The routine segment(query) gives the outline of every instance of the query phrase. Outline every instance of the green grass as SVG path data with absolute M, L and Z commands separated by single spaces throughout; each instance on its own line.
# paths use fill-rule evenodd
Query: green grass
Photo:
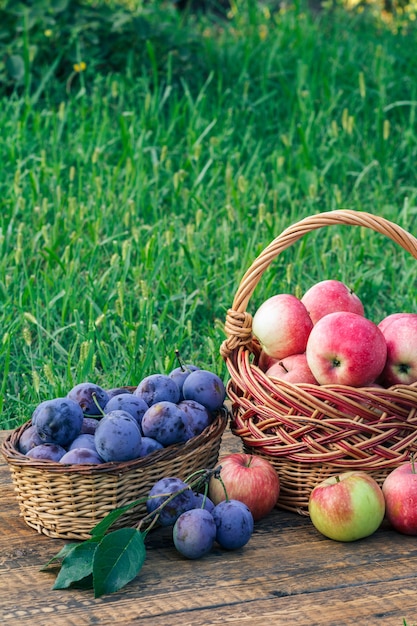
M 342 208 L 375 212 L 417 233 L 417 148 L 416 115 L 417 99 L 416 30 L 411 22 L 408 30 L 396 32 L 370 16 L 336 11 L 314 18 L 297 5 L 278 13 L 244 2 L 233 19 L 217 22 L 210 15 L 184 18 L 162 6 L 170 41 L 149 37 L 139 51 L 127 50 L 125 65 L 98 70 L 92 58 L 85 58 L 86 71 L 74 75 L 72 67 L 61 69 L 60 81 L 44 68 L 45 81 L 37 85 L 26 83 L 0 98 L 0 427 L 11 428 L 27 419 L 38 401 L 65 393 L 77 382 L 90 380 L 107 387 L 136 383 L 145 375 L 174 368 L 176 347 L 186 359 L 228 376 L 218 350 L 224 338 L 223 324 L 242 275 L 260 251 L 288 225 L 310 214 Z M 358 228 L 337 227 L 309 235 L 271 264 L 250 301 L 250 312 L 266 297 L 280 291 L 300 293 L 318 279 L 333 277 L 347 281 L 363 299 L 369 317 L 376 320 L 396 310 L 416 310 L 416 262 L 384 237 Z M 156 3 L 147 18 L 160 26 L 162 7 Z

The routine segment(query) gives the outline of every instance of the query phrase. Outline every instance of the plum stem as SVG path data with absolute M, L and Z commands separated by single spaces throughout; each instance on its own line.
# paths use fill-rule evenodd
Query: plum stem
M 214 469 L 203 469 L 197 470 L 187 477 L 184 482 L 187 483 L 187 486 L 179 490 L 172 493 L 160 494 L 154 496 L 150 496 L 150 498 L 162 497 L 167 496 L 167 498 L 153 511 L 144 516 L 136 526 L 136 528 L 142 532 L 146 538 L 146 536 L 155 525 L 164 507 L 178 495 L 183 493 L 189 489 L 195 490 L 200 488 L 204 485 L 207 485 L 212 475 L 217 476 L 220 469 L 216 468 Z M 145 530 L 142 531 L 142 527 L 150 521 Z

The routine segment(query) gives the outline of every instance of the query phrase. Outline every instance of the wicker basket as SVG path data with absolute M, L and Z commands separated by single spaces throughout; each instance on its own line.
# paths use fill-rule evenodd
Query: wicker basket
M 220 348 L 230 374 L 227 390 L 232 404 L 231 431 L 241 438 L 245 451 L 266 457 L 277 468 L 281 481 L 281 492 L 278 504 L 280 508 L 308 515 L 308 501 L 311 490 L 317 483 L 333 474 L 351 470 L 365 470 L 381 484 L 389 471 L 408 459 L 410 452 L 417 450 L 417 385 L 398 385 L 389 389 L 373 388 L 355 388 L 339 385 L 292 384 L 269 377 L 257 366 L 260 349 L 252 334 L 252 316 L 246 311 L 249 300 L 263 273 L 278 255 L 310 231 L 333 225 L 348 225 L 365 227 L 387 236 L 417 259 L 417 239 L 398 226 L 382 218 L 367 213 L 348 210 L 339 210 L 308 217 L 289 227 L 270 243 L 253 263 L 240 282 L 232 307 L 227 314 L 225 329 L 227 337 Z
M 155 482 L 164 476 L 174 476 L 184 479 L 196 470 L 214 467 L 217 463 L 222 436 L 229 418 L 228 411 L 224 408 L 217 415 L 213 422 L 199 435 L 182 444 L 175 444 L 135 460 L 118 463 L 105 463 L 98 465 L 77 465 L 69 466 L 49 461 L 41 461 L 29 458 L 19 452 L 17 446 L 21 433 L 30 426 L 31 420 L 13 431 L 2 444 L 1 451 L 9 466 L 21 513 L 26 523 L 40 533 L 56 538 L 86 539 L 90 537 L 89 531 L 110 511 L 147 495 Z M 138 522 L 146 513 L 146 504 L 141 504 L 128 511 L 113 527 L 127 526 Z

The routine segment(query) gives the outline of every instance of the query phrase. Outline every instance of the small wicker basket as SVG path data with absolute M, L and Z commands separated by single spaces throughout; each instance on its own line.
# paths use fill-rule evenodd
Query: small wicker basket
M 259 346 L 252 334 L 252 317 L 245 309 L 263 273 L 278 255 L 310 231 L 333 225 L 348 225 L 365 227 L 387 236 L 417 259 L 417 239 L 397 225 L 375 215 L 349 210 L 337 210 L 308 217 L 287 228 L 264 249 L 244 275 L 239 285 L 231 308 L 228 312 L 225 326 L 226 338 L 220 349 L 230 375 L 227 391 L 232 404 L 231 430 L 242 440 L 245 451 L 263 456 L 272 463 L 280 475 L 281 489 L 278 507 L 303 514 L 308 514 L 308 501 L 311 490 L 317 483 L 334 474 L 350 470 L 365 470 L 381 484 L 390 471 L 409 458 L 410 452 L 417 451 L 417 385 L 398 385 L 389 389 L 375 388 L 355 388 L 339 385 L 292 384 L 267 376 L 257 365 L 260 352 Z
M 135 460 L 118 463 L 105 463 L 98 465 L 63 465 L 57 462 L 33 460 L 18 451 L 18 441 L 23 431 L 31 425 L 30 420 L 10 433 L 2 445 L 1 451 L 9 466 L 21 513 L 26 523 L 37 531 L 50 537 L 69 539 L 88 539 L 92 528 L 108 513 L 114 509 L 130 503 L 147 495 L 155 482 L 163 477 L 174 476 L 184 479 L 196 470 L 213 467 L 217 464 L 222 435 L 230 416 L 225 407 L 216 416 L 213 422 L 199 435 L 182 444 L 175 444 Z M 146 513 L 146 503 L 131 508 L 112 528 L 136 524 Z

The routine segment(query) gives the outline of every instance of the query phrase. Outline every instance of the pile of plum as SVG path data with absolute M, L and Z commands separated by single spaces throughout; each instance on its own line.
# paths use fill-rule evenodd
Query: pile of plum
M 146 505 L 148 514 L 157 513 L 160 526 L 172 526 L 172 532 L 173 542 L 178 552 L 190 559 L 197 559 L 204 556 L 210 552 L 216 542 L 221 547 L 228 550 L 233 550 L 243 547 L 249 540 L 254 530 L 254 520 L 251 512 L 247 505 L 235 499 L 227 499 L 215 505 L 204 493 L 194 492 L 190 484 L 176 477 L 164 477 L 155 483 L 149 493 Z
M 220 377 L 210 371 L 189 364 L 178 366 L 168 374 L 155 373 L 143 378 L 132 392 L 123 387 L 106 390 L 96 384 L 88 382 L 80 383 L 73 387 L 66 396 L 43 401 L 34 410 L 30 425 L 22 432 L 18 444 L 19 451 L 31 458 L 70 464 L 98 464 L 106 462 L 121 462 L 135 459 L 172 444 L 184 442 L 198 435 L 211 423 L 223 404 L 226 394 L 225 387 Z

